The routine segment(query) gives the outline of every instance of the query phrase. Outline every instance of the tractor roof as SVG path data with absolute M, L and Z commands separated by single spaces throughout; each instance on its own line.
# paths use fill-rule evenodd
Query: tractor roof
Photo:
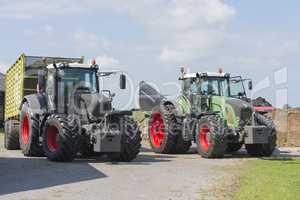
M 92 66 L 87 64 L 73 63 L 59 63 L 55 65 L 58 67 L 57 68 L 63 67 L 78 68 L 91 68 Z M 49 65 L 46 67 L 49 69 L 54 69 L 55 67 L 56 66 L 53 64 Z
M 225 72 L 220 73 L 216 72 L 199 72 L 197 73 L 184 73 L 182 77 L 184 79 L 192 78 L 203 77 L 230 77 L 230 74 L 228 73 L 223 73 Z

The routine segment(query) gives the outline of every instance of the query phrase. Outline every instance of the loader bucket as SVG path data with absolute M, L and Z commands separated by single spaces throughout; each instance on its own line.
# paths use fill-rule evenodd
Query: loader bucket
M 155 89 L 149 84 L 143 81 L 139 83 L 139 99 L 140 109 L 144 111 L 152 111 L 155 107 L 159 106 L 161 102 L 165 97 L 162 95 Z

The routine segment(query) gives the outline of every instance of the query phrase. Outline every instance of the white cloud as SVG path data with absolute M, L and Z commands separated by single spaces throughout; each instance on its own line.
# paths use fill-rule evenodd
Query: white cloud
M 300 52 L 300 40 L 298 34 L 286 33 L 271 33 L 267 32 L 265 33 L 255 32 L 249 33 L 241 32 L 239 33 L 231 33 L 225 37 L 224 47 L 216 50 L 214 54 L 219 55 L 215 58 L 218 62 L 233 68 L 240 67 L 244 69 L 250 70 L 257 69 L 269 71 L 284 67 L 294 67 L 295 63 L 298 63 L 298 56 Z
M 158 48 L 157 56 L 162 62 L 184 64 L 202 56 L 207 56 L 221 43 L 227 21 L 235 14 L 235 10 L 222 0 L 132 0 L 128 1 L 120 0 L 72 0 L 33 0 L 21 1 L 11 0 L 3 2 L 0 9 L 0 17 L 21 18 L 30 19 L 38 16 L 39 17 L 63 15 L 86 12 L 95 12 L 109 7 L 119 12 L 122 12 L 128 15 L 143 26 L 150 37 L 155 41 Z M 82 31 L 75 33 L 74 37 L 78 45 L 93 49 L 98 45 L 107 46 L 109 42 L 103 38 L 100 38 L 95 34 Z M 52 28 L 47 26 L 44 30 L 48 33 L 52 32 Z M 27 31 L 27 34 L 33 34 L 32 31 Z
M 8 65 L 5 64 L 0 62 L 0 71 L 1 73 L 5 73 L 8 68 Z
M 150 34 L 153 37 L 161 44 L 161 52 L 159 57 L 162 62 L 184 64 L 185 62 L 189 62 L 203 56 L 207 56 L 220 44 L 223 39 L 224 31 L 227 21 L 235 14 L 235 10 L 231 7 L 221 0 L 172 0 L 168 1 L 158 0 L 148 0 L 142 1 L 134 0 L 129 2 L 125 2 L 120 0 L 112 0 L 110 2 L 113 7 L 119 11 L 126 12 L 132 17 L 141 23 Z
M 74 0 L 75 1 L 65 0 L 28 0 L 24 1 L 16 0 L 1 0 L 0 13 L 0 17 L 3 18 L 26 19 L 32 19 L 36 17 L 43 17 L 59 15 L 64 15 L 70 13 L 76 13 L 84 11 L 81 5 L 80 7 L 82 1 Z
M 119 67 L 120 63 L 116 58 L 110 56 L 104 55 L 100 55 L 102 56 L 97 56 L 95 59 L 97 64 L 101 67 Z
M 33 29 L 25 29 L 23 32 L 26 37 L 33 37 L 37 38 L 36 37 L 40 38 L 46 36 L 52 36 L 54 32 L 54 28 L 53 26 L 49 24 L 46 24 L 40 27 L 36 27 Z
M 110 47 L 110 41 L 106 38 L 104 36 L 100 36 L 94 33 L 80 30 L 74 33 L 73 38 L 77 46 L 81 48 L 93 49 L 102 48 L 106 48 Z

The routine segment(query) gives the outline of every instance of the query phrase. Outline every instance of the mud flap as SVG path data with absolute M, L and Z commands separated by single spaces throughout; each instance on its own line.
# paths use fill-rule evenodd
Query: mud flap
M 139 83 L 139 99 L 140 109 L 143 111 L 152 111 L 153 109 L 154 108 L 160 105 L 163 99 L 164 101 L 165 97 L 162 95 L 155 89 L 149 84 L 143 81 Z
M 271 135 L 271 133 L 272 129 L 267 127 L 268 126 L 246 126 L 245 129 L 246 135 L 245 140 L 245 144 L 265 144 L 269 143 L 269 138 Z

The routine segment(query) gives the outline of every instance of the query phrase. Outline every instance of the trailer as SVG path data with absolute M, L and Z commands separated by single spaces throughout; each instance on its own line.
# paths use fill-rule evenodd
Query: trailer
M 12 66 L 7 70 L 5 78 L 5 97 L 4 110 L 5 132 L 5 140 L 4 145 L 6 149 L 12 150 L 20 148 L 19 143 L 19 130 L 20 110 L 20 106 L 24 96 L 36 93 L 37 81 L 38 75 L 38 71 L 50 64 L 57 63 L 72 63 L 74 62 L 83 63 L 84 59 L 83 57 L 79 58 L 67 58 L 55 57 L 33 56 L 29 56 L 22 54 Z
M 0 74 L 0 128 L 3 128 L 4 126 L 4 102 L 5 98 L 4 85 L 5 85 L 4 83 L 5 75 L 1 73 Z

